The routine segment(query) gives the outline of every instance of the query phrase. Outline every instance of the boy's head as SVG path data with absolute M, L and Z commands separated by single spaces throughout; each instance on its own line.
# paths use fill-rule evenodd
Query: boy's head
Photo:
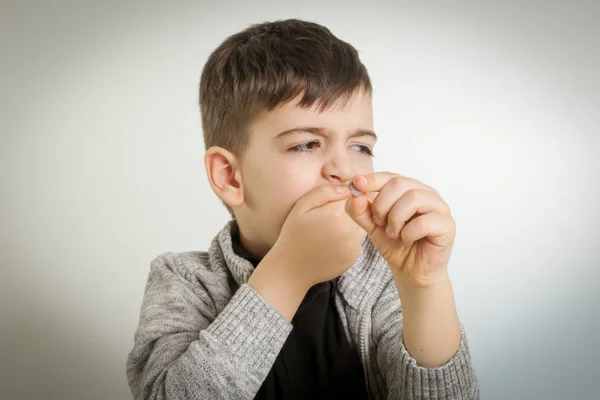
M 314 23 L 297 20 L 286 20 L 254 25 L 226 39 L 210 56 L 203 70 L 200 85 L 200 104 L 206 152 L 205 165 L 211 186 L 238 222 L 243 245 L 257 257 L 262 257 L 276 241 L 284 221 L 298 199 L 313 189 L 324 184 L 347 184 L 354 175 L 373 172 L 372 153 L 375 142 L 371 101 L 371 83 L 366 69 L 352 46 L 335 37 L 327 28 Z

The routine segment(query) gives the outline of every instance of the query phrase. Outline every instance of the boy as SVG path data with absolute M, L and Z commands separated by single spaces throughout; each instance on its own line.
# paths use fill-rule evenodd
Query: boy
M 134 345 L 127 362 L 127 378 L 135 399 L 311 399 L 319 398 L 424 399 L 479 399 L 478 384 L 471 362 L 465 335 L 457 316 L 447 269 L 456 229 L 448 207 L 434 189 L 410 178 L 387 172 L 373 172 L 372 156 L 374 141 L 370 78 L 355 49 L 318 24 L 295 20 L 258 24 L 230 37 L 209 56 L 200 81 L 200 103 L 206 151 L 205 166 L 211 187 L 234 217 L 215 238 L 207 252 L 164 253 L 152 261 Z M 349 194 L 349 183 L 360 192 Z

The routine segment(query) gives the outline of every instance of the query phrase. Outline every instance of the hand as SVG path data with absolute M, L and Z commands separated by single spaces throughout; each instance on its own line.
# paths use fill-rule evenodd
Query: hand
M 253 272 L 248 282 L 262 297 L 290 323 L 310 287 L 317 283 L 332 279 L 344 273 L 355 261 L 360 253 L 362 242 L 367 235 L 344 211 L 345 200 L 350 196 L 347 186 L 324 185 L 311 191 L 297 202 L 290 212 L 283 225 L 278 239 Z
M 326 281 L 342 275 L 355 261 L 359 256 L 362 242 L 366 236 L 364 230 L 353 221 L 344 210 L 345 201 L 350 196 L 347 186 L 323 185 L 313 190 L 300 199 L 294 206 L 283 225 L 278 239 L 271 250 L 269 257 L 279 255 L 278 259 L 285 260 L 286 268 L 292 268 L 296 270 L 293 276 L 304 283 L 309 287 L 317 283 Z
M 456 227 L 448 206 L 434 189 L 413 179 L 388 172 L 377 172 L 365 176 L 366 181 L 362 181 L 360 176 L 356 176 L 352 181 L 355 187 L 364 194 L 348 199 L 346 203 L 346 211 L 369 235 L 374 245 L 388 263 L 396 280 L 413 287 L 424 288 L 436 283 L 442 278 L 447 277 L 447 267 L 455 237 Z M 368 194 L 374 198 L 371 204 Z M 372 192 L 378 192 L 375 197 Z

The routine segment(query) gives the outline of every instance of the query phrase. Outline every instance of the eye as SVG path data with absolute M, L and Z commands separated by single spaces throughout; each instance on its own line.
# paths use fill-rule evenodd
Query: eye
M 319 147 L 320 147 L 320 143 L 317 141 L 310 141 L 312 142 L 303 143 L 295 146 L 289 149 L 290 151 L 299 152 L 310 152 L 314 150 Z
M 369 155 L 369 156 L 374 157 L 374 154 L 372 150 L 367 146 L 365 145 L 355 144 L 351 146 L 351 147 L 356 149 L 362 153 Z

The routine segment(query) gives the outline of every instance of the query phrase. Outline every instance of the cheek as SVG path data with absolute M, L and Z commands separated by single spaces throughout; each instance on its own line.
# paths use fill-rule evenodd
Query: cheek
M 286 209 L 291 210 L 291 209 L 299 199 L 309 192 L 314 186 L 315 179 L 307 170 L 299 174 L 288 171 L 289 173 L 282 175 L 277 186 L 277 196 L 282 204 L 285 204 Z
M 271 172 L 269 191 L 271 195 L 268 201 L 270 204 L 270 209 L 265 211 L 273 214 L 279 220 L 284 221 L 299 199 L 315 188 L 319 178 L 318 170 L 314 172 L 310 162 L 305 162 L 296 164 L 280 165 L 278 170 Z
M 351 162 L 353 167 L 356 174 L 368 174 L 374 172 L 373 158 L 369 156 L 362 154 L 358 154 L 357 152 L 353 152 L 353 153 L 350 157 Z
M 309 184 L 306 180 L 308 175 L 296 166 L 283 163 L 273 163 L 269 165 L 262 164 L 260 168 L 254 170 L 252 174 L 248 176 L 247 182 L 249 191 L 253 198 L 257 199 L 257 205 L 266 214 L 275 214 L 287 213 L 293 207 L 295 203 L 306 191 L 304 188 Z

